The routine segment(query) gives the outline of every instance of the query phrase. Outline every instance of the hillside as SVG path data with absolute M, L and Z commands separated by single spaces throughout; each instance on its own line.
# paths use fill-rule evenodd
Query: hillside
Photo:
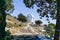
M 18 27 L 25 26 L 27 25 L 19 21 L 15 18 L 9 15 L 7 15 L 6 18 L 7 27 Z
M 23 23 L 19 21 L 15 18 L 11 16 L 7 15 L 6 18 L 6 22 L 7 24 L 5 29 L 6 31 L 9 30 L 12 36 L 13 35 L 32 35 L 39 34 L 43 34 L 42 30 L 45 28 L 41 27 L 29 27 L 27 22 Z M 33 32 L 34 29 L 35 32 Z

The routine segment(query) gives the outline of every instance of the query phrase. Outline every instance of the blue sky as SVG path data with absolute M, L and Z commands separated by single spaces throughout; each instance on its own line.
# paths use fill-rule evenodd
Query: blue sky
M 36 10 L 37 8 L 35 5 L 33 10 L 31 7 L 31 9 L 26 7 L 23 2 L 23 0 L 13 0 L 14 2 L 14 7 L 15 9 L 11 15 L 18 17 L 16 16 L 20 13 L 21 13 L 25 15 L 26 17 L 28 13 L 29 14 L 30 14 L 34 15 L 34 20 L 40 20 L 44 23 L 42 24 L 47 24 L 46 18 L 45 17 L 42 19 L 39 18 L 39 15 Z M 50 22 L 55 23 L 56 23 L 56 20 L 51 20 L 51 19 L 50 17 Z

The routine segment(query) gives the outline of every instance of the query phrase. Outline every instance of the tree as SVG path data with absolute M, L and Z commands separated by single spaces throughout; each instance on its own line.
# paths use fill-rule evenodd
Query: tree
M 7 13 L 5 14 L 11 16 L 11 14 Z
M 9 12 L 13 12 L 14 10 L 13 0 L 5 0 L 6 4 L 6 11 Z
M 11 40 L 11 37 L 10 36 L 11 34 L 8 29 L 6 32 L 6 35 L 5 40 Z
M 6 11 L 8 11 L 13 8 L 15 7 L 11 7 L 14 5 L 11 4 L 12 0 L 0 0 L 0 40 L 4 40 L 5 36 L 5 32 L 6 22 Z
M 48 26 L 45 26 L 45 29 L 48 34 L 53 36 L 54 34 L 54 32 L 55 24 L 51 23 L 49 23 Z
M 5 22 L 6 17 L 5 12 L 6 8 L 5 3 L 6 5 L 5 0 L 1 0 L 0 3 L 0 40 L 4 40 L 5 35 L 5 31 L 6 21 Z
M 21 14 L 19 14 L 17 19 L 20 21 L 25 22 L 27 21 L 27 19 L 24 15 L 20 13 Z
M 38 7 L 37 11 L 40 15 L 42 17 L 46 16 L 47 18 L 51 17 L 52 19 L 56 19 L 56 20 L 55 33 L 54 40 L 59 40 L 59 36 L 60 32 L 59 34 L 60 26 L 60 7 L 59 9 L 60 5 L 60 0 L 24 0 L 24 5 L 25 3 L 26 7 L 30 8 L 33 7 L 31 8 L 35 7 L 32 5 L 36 5 Z M 47 15 L 50 14 L 52 16 Z M 48 18 L 47 20 L 49 21 Z
M 42 21 L 38 20 L 34 22 L 38 25 L 42 24 Z

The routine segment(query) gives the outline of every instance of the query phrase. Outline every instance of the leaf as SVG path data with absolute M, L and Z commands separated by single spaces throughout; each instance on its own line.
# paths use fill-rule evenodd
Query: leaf
M 40 13 L 42 11 L 39 9 L 37 9 L 37 12 Z
M 51 0 L 45 0 L 50 3 L 53 1 Z
M 6 5 L 6 10 L 8 11 L 12 9 L 13 12 L 14 9 L 14 5 L 11 3 L 14 1 L 10 0 L 7 0 Z

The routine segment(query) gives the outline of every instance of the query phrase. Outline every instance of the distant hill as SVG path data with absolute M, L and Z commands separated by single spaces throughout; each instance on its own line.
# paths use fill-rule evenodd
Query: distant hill
M 42 30 L 45 28 L 41 26 L 39 27 L 36 26 L 35 28 L 35 26 L 33 27 L 32 28 L 35 32 L 32 32 L 31 28 L 32 27 L 28 27 L 28 23 L 26 22 L 24 23 L 19 21 L 15 18 L 13 16 L 7 15 L 6 18 L 6 22 L 7 24 L 5 30 L 9 30 L 11 33 L 11 35 L 35 35 L 35 33 L 43 34 Z
M 10 27 L 19 27 L 27 25 L 19 21 L 15 18 L 13 16 L 7 15 L 6 17 L 6 21 L 7 25 L 5 26 Z

